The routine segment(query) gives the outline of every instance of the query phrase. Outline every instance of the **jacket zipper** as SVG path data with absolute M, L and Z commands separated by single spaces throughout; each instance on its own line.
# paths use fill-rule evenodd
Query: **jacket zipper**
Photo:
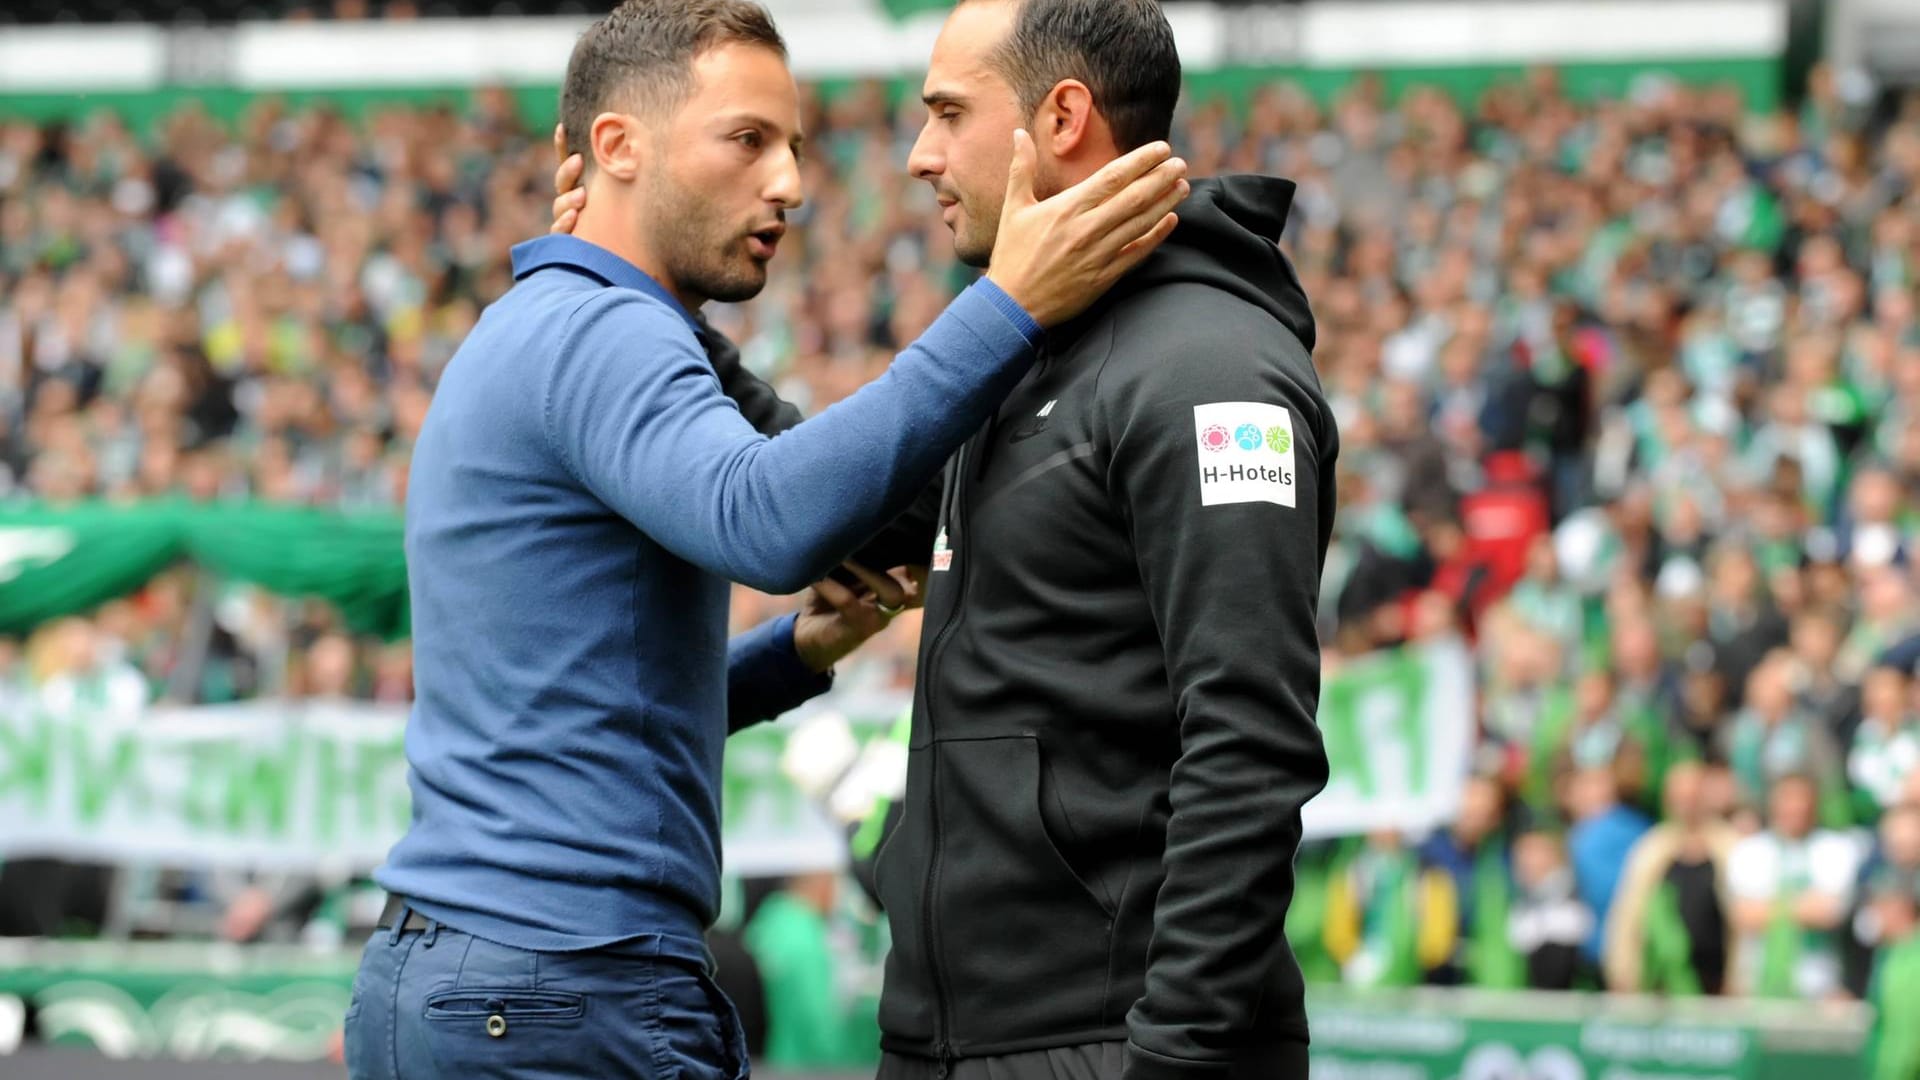
M 933 676 L 941 662 L 948 639 L 965 616 L 971 554 L 961 548 L 956 569 L 955 602 L 948 617 L 928 648 L 927 669 L 923 674 L 927 686 L 926 715 L 929 743 L 929 796 L 932 848 L 923 903 L 923 942 L 935 996 L 936 1015 L 935 1048 L 937 1063 L 935 1080 L 947 1080 L 954 1059 L 951 1044 L 951 998 L 936 950 L 935 905 L 942 859 L 942 831 L 938 803 L 938 770 L 939 742 L 933 738 L 934 722 L 933 688 L 939 684 Z M 942 516 L 951 547 L 958 548 L 963 540 L 970 543 L 959 527 L 959 521 L 971 521 L 968 511 L 974 479 L 969 470 L 983 474 L 1000 421 L 998 410 L 960 450 L 954 463 L 951 499 Z M 1048 353 L 1043 348 L 1036 365 L 1044 369 Z
M 926 714 L 929 749 L 929 792 L 931 847 L 922 911 L 923 943 L 934 991 L 936 1011 L 935 1048 L 938 1061 L 935 1080 L 945 1080 L 952 1059 L 950 999 L 936 946 L 935 905 L 942 859 L 942 829 L 938 803 L 939 743 L 934 737 L 935 724 L 932 688 L 938 684 L 933 675 L 942 658 L 947 641 L 963 616 L 970 560 L 969 553 L 962 548 L 956 569 L 955 601 L 947 619 L 928 648 Z M 954 463 L 952 496 L 942 526 L 948 531 L 950 548 L 968 539 L 961 533 L 957 522 L 966 517 L 967 496 L 972 486 L 968 474 L 970 451 L 981 436 L 977 435 L 962 447 Z

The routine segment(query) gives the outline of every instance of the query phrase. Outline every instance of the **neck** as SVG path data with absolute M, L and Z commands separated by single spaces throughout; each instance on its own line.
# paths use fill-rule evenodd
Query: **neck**
M 1063 191 L 1085 180 L 1122 155 L 1103 124 L 1096 124 L 1087 134 L 1085 139 L 1068 154 L 1054 159 L 1052 171 L 1053 177 L 1058 183 L 1058 189 Z
M 1096 154 L 1077 155 L 1071 159 L 1057 159 L 1054 174 L 1058 190 L 1063 191 L 1076 185 L 1093 175 L 1113 158 L 1101 158 Z
M 581 210 L 573 235 L 619 256 L 645 273 L 661 286 L 690 312 L 696 312 L 706 299 L 684 292 L 665 270 L 664 266 L 641 235 L 641 231 L 630 224 L 638 217 L 622 205 L 625 200 L 606 183 L 591 190 L 588 206 Z

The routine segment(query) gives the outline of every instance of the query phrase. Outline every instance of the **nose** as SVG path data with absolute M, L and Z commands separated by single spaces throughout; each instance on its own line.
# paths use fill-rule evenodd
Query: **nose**
M 766 200 L 786 210 L 796 209 L 804 204 L 804 190 L 797 155 L 790 147 L 787 152 L 780 155 L 774 171 L 774 175 L 765 194 Z
M 910 152 L 907 164 L 910 175 L 919 180 L 930 181 L 944 173 L 944 156 L 938 144 L 939 140 L 933 120 L 928 119 Z

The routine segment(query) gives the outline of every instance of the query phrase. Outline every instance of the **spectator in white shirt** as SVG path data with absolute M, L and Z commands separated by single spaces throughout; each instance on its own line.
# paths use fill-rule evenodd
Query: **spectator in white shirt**
M 1815 828 L 1818 790 L 1813 778 L 1793 773 L 1774 782 L 1769 798 L 1771 828 L 1742 840 L 1732 851 L 1728 881 L 1741 956 L 1737 967 L 1751 992 L 1815 1000 L 1830 997 L 1840 990 L 1840 969 L 1835 932 L 1848 914 L 1862 857 L 1859 843 L 1847 834 Z

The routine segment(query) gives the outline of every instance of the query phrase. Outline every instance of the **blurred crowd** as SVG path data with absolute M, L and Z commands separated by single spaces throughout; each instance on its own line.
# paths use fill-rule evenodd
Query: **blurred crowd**
M 1869 100 L 1817 69 L 1803 104 L 1756 113 L 1732 90 L 1643 77 L 1620 98 L 1579 103 L 1542 70 L 1465 101 L 1419 87 L 1393 98 L 1364 76 L 1325 104 L 1280 81 L 1241 101 L 1187 101 L 1174 137 L 1196 174 L 1265 171 L 1299 184 L 1286 240 L 1319 320 L 1316 364 L 1343 431 L 1339 516 L 1321 612 L 1328 661 L 1446 634 L 1470 639 L 1479 669 L 1479 745 L 1460 823 L 1434 836 L 1376 835 L 1306 851 L 1292 937 L 1315 977 L 1367 984 L 1434 982 L 1864 998 L 1913 934 L 1920 891 L 1920 551 L 1920 98 Z M 50 502 L 166 496 L 395 510 L 405 501 L 407 458 L 441 369 L 483 308 L 509 286 L 508 247 L 546 230 L 552 149 L 502 90 L 458 106 L 377 108 L 362 119 L 266 100 L 227 124 L 186 105 L 157 129 L 133 131 L 107 113 L 52 126 L 0 120 L 0 488 Z M 864 84 L 807 100 L 807 200 L 760 299 L 709 312 L 751 367 L 814 412 L 874 378 L 967 281 L 927 189 L 901 167 L 924 113 L 915 98 Z M 62 634 L 91 636 L 89 648 L 19 647 L 1 657 L 19 678 L 44 679 L 60 663 L 123 663 L 181 701 L 275 692 L 406 698 L 405 651 L 355 641 L 312 605 L 219 590 L 213 622 L 221 675 L 178 678 L 170 634 L 209 586 L 180 574 Z M 846 670 L 853 687 L 909 682 L 917 624 L 907 617 Z M 734 611 L 741 626 L 792 604 L 741 591 Z

